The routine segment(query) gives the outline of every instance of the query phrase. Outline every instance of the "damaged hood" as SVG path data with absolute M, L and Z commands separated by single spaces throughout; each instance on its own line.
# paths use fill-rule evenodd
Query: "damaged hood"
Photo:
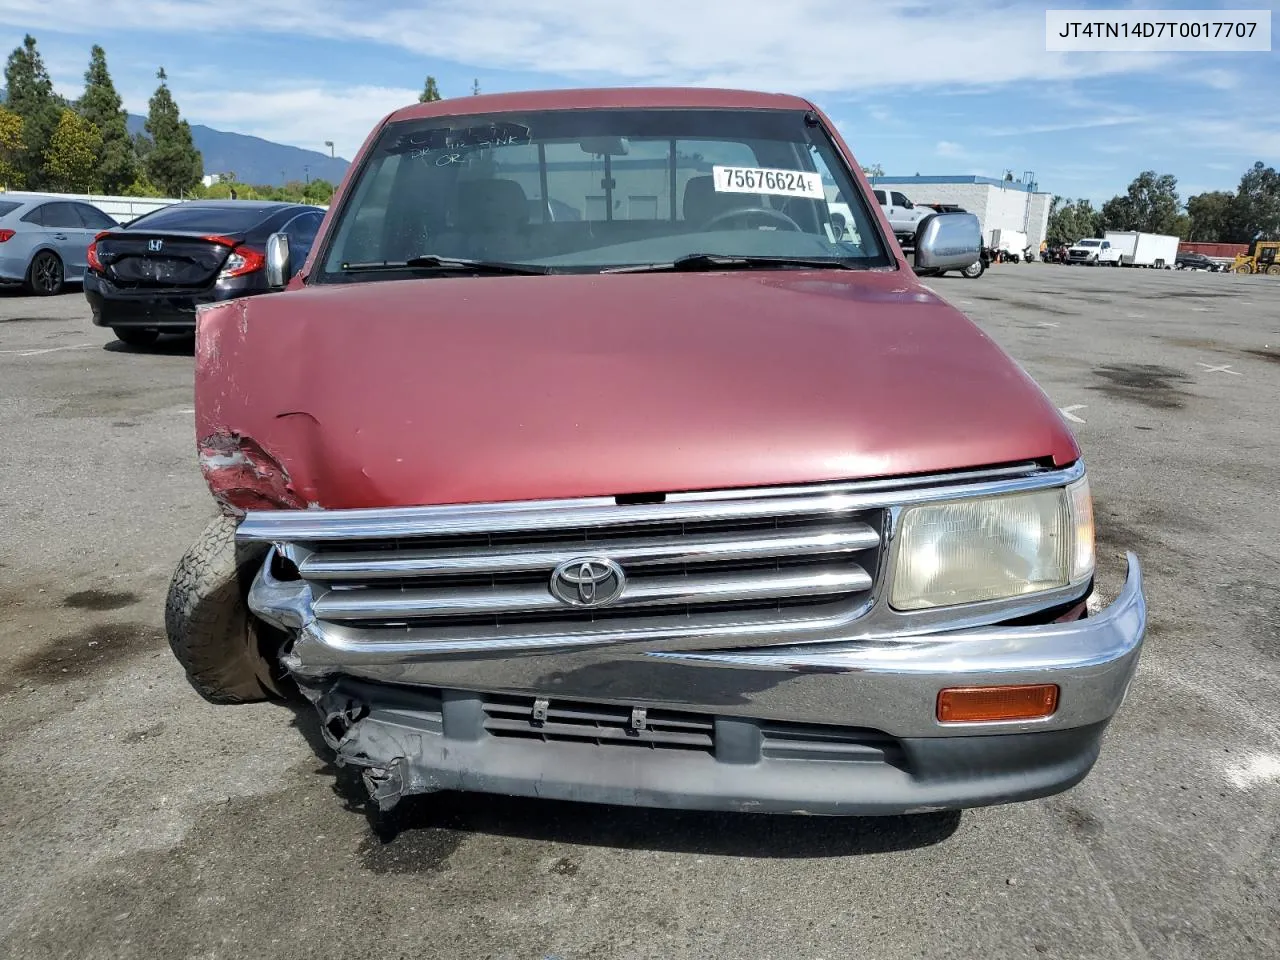
M 1056 409 L 1022 370 L 970 321 L 904 272 L 772 271 L 757 272 L 431 278 L 318 286 L 216 305 L 199 315 L 196 369 L 196 422 L 205 462 L 232 463 L 246 446 L 254 451 L 253 473 L 282 494 L 277 503 L 338 509 L 666 492 L 858 479 L 1046 459 L 1062 464 L 1078 458 L 1078 448 Z

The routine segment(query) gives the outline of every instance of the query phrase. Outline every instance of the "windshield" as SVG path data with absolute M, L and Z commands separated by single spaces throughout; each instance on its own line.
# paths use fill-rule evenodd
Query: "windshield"
M 432 118 L 390 124 L 373 145 L 336 220 L 314 276 L 320 282 L 370 278 L 370 266 L 405 267 L 416 258 L 428 257 L 534 266 L 541 272 L 580 272 L 670 262 L 696 254 L 751 258 L 789 258 L 859 267 L 891 265 L 863 199 L 828 135 L 801 111 L 622 109 L 531 112 Z
M 1092 246 L 1098 246 L 1100 243 L 1100 241 L 1095 239 L 1085 239 L 1080 241 L 1079 241 L 1078 245 L 1087 247 Z

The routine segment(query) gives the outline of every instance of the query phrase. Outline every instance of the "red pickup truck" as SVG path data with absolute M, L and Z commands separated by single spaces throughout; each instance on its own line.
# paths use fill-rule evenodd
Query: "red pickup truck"
M 885 814 L 968 807 L 1036 798 L 1069 788 L 1089 772 L 1138 661 L 1147 618 L 1136 557 L 1114 603 L 1095 609 L 1093 509 L 1082 454 L 1057 409 L 1014 361 L 968 319 L 919 282 L 915 272 L 963 269 L 978 257 L 981 239 L 972 214 L 938 213 L 922 223 L 908 264 L 848 147 L 820 109 L 798 97 L 703 89 L 617 89 L 476 96 L 411 106 L 387 116 L 367 138 L 300 271 L 290 264 L 288 237 L 274 235 L 265 254 L 278 293 L 201 308 L 197 327 L 196 414 L 199 465 L 222 512 L 178 565 L 165 613 L 171 645 L 197 691 L 216 703 L 303 695 L 314 703 L 337 762 L 360 768 L 373 802 L 386 809 L 408 794 L 454 789 L 637 805 L 824 814 Z

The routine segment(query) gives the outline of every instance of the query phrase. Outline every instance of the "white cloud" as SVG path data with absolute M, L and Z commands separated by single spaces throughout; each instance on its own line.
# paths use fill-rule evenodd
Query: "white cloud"
M 374 125 L 391 111 L 415 101 L 419 91 L 403 88 L 365 86 L 328 88 L 309 86 L 270 91 L 243 91 L 200 90 L 183 92 L 178 101 L 184 113 L 211 127 L 254 135 L 327 153 L 323 140 L 334 140 L 337 155 L 352 158 Z
M 1243 117 L 1177 117 L 1153 126 L 1182 143 L 1196 143 L 1201 149 L 1223 156 L 1232 156 L 1273 163 L 1280 157 L 1280 125 L 1269 115 L 1264 113 L 1256 117 L 1247 116 Z
M 1154 54 L 1048 54 L 1044 49 L 1043 7 L 1015 5 L 995 8 L 975 0 L 890 0 L 852 13 L 845 0 L 793 0 L 789 3 L 744 6 L 740 0 L 676 0 L 567 2 L 563 0 L 452 0 L 389 1 L 373 9 L 363 0 L 275 0 L 253 11 L 252 27 L 259 38 L 308 38 L 371 43 L 412 54 L 427 63 L 444 61 L 492 71 L 521 71 L 566 78 L 575 83 L 659 83 L 730 86 L 804 93 L 847 109 L 852 100 L 867 103 L 859 142 L 920 135 L 922 152 L 940 134 L 915 131 L 879 98 L 916 90 L 931 97 L 988 92 L 1016 83 L 1020 94 L 1043 100 L 1045 121 L 965 130 L 961 137 L 1029 138 L 1037 135 L 1140 124 L 1157 134 L 1163 126 L 1210 139 L 1199 145 L 1226 155 L 1280 155 L 1280 133 L 1263 118 L 1211 120 L 1198 129 L 1176 113 L 1140 111 L 1076 89 L 1112 75 L 1186 68 L 1183 60 Z M 184 76 L 178 61 L 200 64 L 194 53 L 201 36 L 237 37 L 247 21 L 229 14 L 225 0 L 58 0 L 57 32 L 112 43 L 112 30 L 149 44 L 173 62 L 170 84 L 185 116 L 198 122 L 316 148 L 330 138 L 349 156 L 383 112 L 414 100 L 418 90 L 378 85 L 344 86 L 342 62 L 315 65 L 315 76 L 279 75 L 268 57 L 260 65 L 237 68 L 240 90 Z M 41 31 L 49 21 L 49 0 L 0 0 L 0 27 Z M 155 83 L 148 75 L 137 88 L 120 88 L 131 110 L 142 111 Z M 1200 81 L 1219 90 L 1239 81 L 1228 69 L 1200 69 Z M 67 62 L 56 73 L 63 92 L 76 93 L 83 65 Z M 874 42 L 871 37 L 909 38 L 910 68 L 905 68 L 900 43 Z M 959 145 L 943 140 L 936 155 L 959 159 Z
M 968 155 L 962 145 L 951 141 L 942 140 L 937 143 L 935 147 L 935 153 L 939 156 L 953 158 L 961 158 Z
M 999 137 L 1011 137 L 1099 128 L 1132 124 L 1144 115 L 1135 111 L 1118 113 L 1110 116 L 1096 116 L 1054 123 L 982 128 L 979 132 L 984 136 Z
M 1237 89 L 1241 83 L 1241 79 L 1239 75 L 1231 71 L 1219 69 L 1208 69 L 1192 73 L 1188 79 L 1206 85 L 1214 89 L 1225 91 Z
M 632 82 L 658 82 L 800 90 L 816 94 L 919 86 L 938 92 L 965 85 L 988 86 L 1016 82 L 1157 70 L 1166 61 L 1158 55 L 1061 54 L 1045 52 L 1043 11 L 1037 8 L 1002 7 L 998 12 L 973 0 L 927 7 L 917 0 L 887 0 L 871 10 L 852 12 L 845 0 L 804 0 L 744 7 L 740 0 L 648 0 L 596 0 L 590 4 L 548 0 L 437 0 L 409 9 L 383 6 L 371 15 L 366 3 L 340 0 L 278 0 L 253 10 L 254 30 L 376 42 L 428 57 L 495 69 L 532 71 L 592 80 L 603 77 Z M 180 34 L 185 38 L 244 29 L 244 18 L 229 16 L 223 0 L 59 0 L 59 29 L 101 34 L 103 25 L 145 34 Z M 23 27 L 46 21 L 47 0 L 0 0 L 0 23 Z M 911 66 L 904 70 L 900 44 L 868 42 L 870 36 L 910 38 Z

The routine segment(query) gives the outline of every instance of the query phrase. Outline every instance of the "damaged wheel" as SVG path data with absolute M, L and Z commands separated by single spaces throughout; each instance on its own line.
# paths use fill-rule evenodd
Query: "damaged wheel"
M 235 540 L 236 521 L 221 515 L 212 521 L 181 559 L 171 582 L 165 609 L 166 632 L 173 651 L 195 690 L 209 702 L 220 704 L 244 703 L 287 698 L 291 691 L 276 658 L 283 637 L 251 615 L 246 602 L 248 591 L 268 548 L 265 544 L 238 545 Z

